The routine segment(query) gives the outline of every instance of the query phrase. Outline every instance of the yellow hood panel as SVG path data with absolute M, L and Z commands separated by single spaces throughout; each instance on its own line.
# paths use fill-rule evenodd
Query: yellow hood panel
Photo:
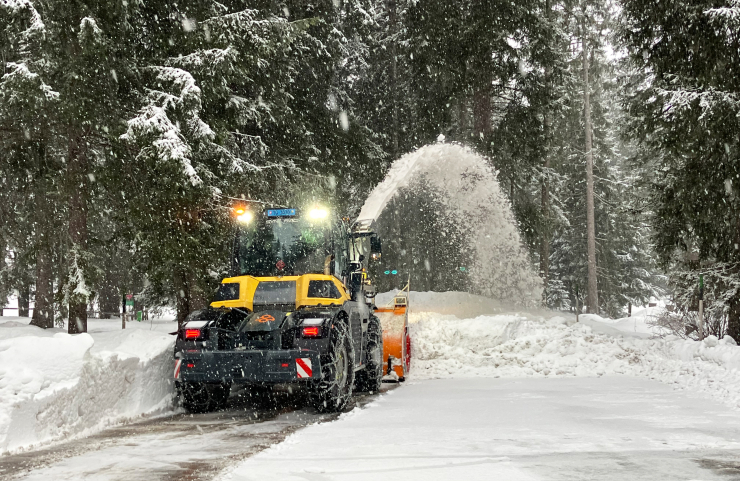
M 343 284 L 334 276 L 322 274 L 307 274 L 299 276 L 267 277 L 240 276 L 223 279 L 222 283 L 240 283 L 239 299 L 215 302 L 211 303 L 211 307 L 243 308 L 254 311 L 253 301 L 259 282 L 279 282 L 284 281 L 288 282 L 295 281 L 296 285 L 296 309 L 308 306 L 317 306 L 335 304 L 341 305 L 350 300 L 349 296 Z M 339 298 L 315 298 L 308 297 L 309 282 L 316 280 L 330 280 L 336 287 L 340 294 Z

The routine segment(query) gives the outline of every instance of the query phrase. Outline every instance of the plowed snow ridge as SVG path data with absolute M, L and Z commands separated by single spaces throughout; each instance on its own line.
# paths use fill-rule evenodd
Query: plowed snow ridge
M 138 329 L 119 330 L 71 336 L 56 329 L 47 331 L 17 322 L 0 323 L 0 394 L 0 453 L 18 451 L 74 436 L 82 436 L 139 416 L 172 409 L 173 390 L 172 375 L 172 336 L 160 332 Z
M 617 331 L 612 326 L 615 321 L 603 320 L 597 316 L 582 316 L 586 322 L 576 324 L 573 316 L 518 314 L 504 314 L 464 319 L 428 313 L 418 313 L 412 317 L 411 334 L 413 343 L 411 379 L 475 377 L 558 377 L 620 375 L 643 376 L 696 392 L 701 392 L 734 407 L 740 407 L 740 349 L 730 337 L 721 340 L 711 337 L 702 342 L 669 338 L 651 338 L 644 334 Z

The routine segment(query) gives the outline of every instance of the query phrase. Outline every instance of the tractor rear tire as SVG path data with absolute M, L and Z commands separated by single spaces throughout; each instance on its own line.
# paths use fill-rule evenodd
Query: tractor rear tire
M 184 382 L 179 384 L 178 390 L 182 405 L 189 413 L 204 413 L 213 411 L 223 409 L 227 403 L 230 392 L 230 384 L 220 383 Z
M 242 395 L 247 397 L 249 404 L 259 408 L 267 408 L 274 405 L 275 399 L 272 387 L 271 385 L 253 384 L 245 388 Z
M 339 412 L 343 410 L 351 399 L 352 395 L 355 374 L 354 369 L 354 349 L 352 339 L 349 333 L 346 321 L 336 318 L 331 330 L 329 351 L 321 357 L 321 378 L 315 387 L 311 395 L 312 404 L 320 412 Z
M 357 372 L 355 383 L 355 390 L 361 392 L 379 392 L 381 387 L 384 367 L 383 358 L 383 344 L 382 331 L 380 321 L 376 316 L 372 316 L 369 322 L 367 334 L 366 353 L 366 365 L 364 369 Z

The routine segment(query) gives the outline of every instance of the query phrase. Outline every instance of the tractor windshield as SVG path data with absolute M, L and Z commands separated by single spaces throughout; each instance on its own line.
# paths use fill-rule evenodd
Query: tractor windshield
M 317 219 L 307 215 L 296 214 L 293 209 L 294 216 L 269 216 L 270 211 L 256 215 L 247 223 L 241 224 L 237 236 L 235 248 L 236 275 L 249 275 L 258 277 L 300 275 L 310 273 L 324 273 L 326 268 L 333 272 L 332 257 L 339 239 L 335 239 L 338 230 L 329 216 Z

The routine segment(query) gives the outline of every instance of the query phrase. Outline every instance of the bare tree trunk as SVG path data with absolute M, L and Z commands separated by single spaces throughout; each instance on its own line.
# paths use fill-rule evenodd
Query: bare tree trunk
M 188 285 L 189 291 L 188 295 L 190 312 L 206 308 L 208 304 L 206 292 L 201 288 L 192 272 L 188 272 Z
M 731 337 L 737 341 L 740 341 L 740 293 L 736 293 L 729 301 L 729 306 L 727 332 Z M 740 246 L 740 216 L 736 212 L 735 219 L 735 245 Z M 730 274 L 733 277 L 738 277 L 740 274 L 737 267 L 735 267 Z M 738 255 L 735 255 L 735 261 L 738 262 Z
M 490 81 L 488 84 L 477 88 L 474 93 L 473 105 L 474 123 L 475 134 L 482 137 L 491 132 L 491 108 L 490 85 Z
M 87 218 L 88 161 L 84 147 L 84 141 L 77 131 L 70 135 L 67 169 L 67 185 L 70 190 L 69 205 L 69 217 L 68 232 L 72 245 L 71 284 L 69 288 L 69 313 L 68 332 L 71 334 L 87 332 L 87 312 L 88 296 L 83 291 L 87 289 L 84 273 L 85 262 L 84 255 L 86 250 L 88 237 Z
M 49 202 L 45 174 L 43 170 L 37 182 L 37 188 L 34 194 L 34 199 L 36 242 L 35 297 L 35 305 L 31 324 L 46 329 L 54 327 L 54 319 L 53 304 L 54 300 L 53 285 L 53 275 L 52 242 L 50 232 L 51 221 L 49 217 L 53 211 Z M 44 164 L 44 147 L 39 148 L 40 162 Z
M 44 244 L 37 247 L 36 264 L 36 282 L 35 305 L 31 324 L 45 329 L 54 327 L 53 302 L 52 263 L 50 250 L 48 246 Z
M 543 219 L 543 226 L 540 247 L 540 275 L 547 289 L 549 278 L 550 234 L 549 236 L 550 222 L 550 213 L 549 184 L 546 176 L 550 166 L 550 156 L 546 157 L 543 165 L 545 172 L 543 176 L 541 188 L 541 207 Z M 549 128 L 546 124 L 545 129 Z M 546 291 L 542 295 L 546 295 Z
M 457 106 L 458 110 L 458 126 L 461 138 L 468 137 L 469 135 L 467 129 L 467 100 L 465 97 L 461 97 L 458 102 Z
M 546 305 L 547 299 L 547 291 L 549 279 L 550 232 L 550 213 L 549 182 L 548 178 L 550 165 L 550 153 L 551 131 L 552 116 L 550 103 L 548 102 L 543 123 L 545 144 L 542 183 L 541 188 L 541 205 L 543 228 L 540 242 L 540 275 L 543 280 L 544 287 L 543 294 L 543 300 Z M 552 66 L 548 63 L 545 68 L 545 80 L 546 88 L 551 88 L 550 81 L 552 73 Z M 545 12 L 548 23 L 550 18 L 550 0 L 546 0 L 546 7 Z M 552 92 L 547 92 L 548 96 Z
M 727 330 L 727 334 L 736 340 L 740 339 L 740 299 L 737 295 L 729 301 L 728 323 Z
M 582 19 L 583 50 L 584 116 L 587 189 L 586 193 L 587 207 L 587 238 L 588 260 L 587 307 L 587 313 L 598 313 L 598 298 L 596 264 L 595 225 L 594 188 L 593 170 L 592 127 L 590 113 L 589 72 L 588 49 L 585 30 L 585 21 Z
M 124 293 L 121 287 L 126 284 L 120 273 L 123 256 L 117 248 L 113 247 L 109 253 L 105 263 L 103 276 L 98 291 L 98 305 L 100 312 L 101 318 L 106 318 L 117 317 L 119 313 L 121 297 Z
M 30 285 L 28 281 L 24 279 L 21 284 L 18 290 L 18 315 L 21 317 L 29 317 L 30 301 Z
M 391 63 L 390 82 L 391 107 L 392 119 L 392 154 L 394 160 L 399 156 L 399 131 L 398 108 L 397 79 L 397 52 L 396 39 L 394 38 L 390 44 Z M 395 36 L 397 31 L 397 23 L 396 0 L 388 0 L 389 18 L 389 32 L 391 36 Z
M 190 311 L 189 294 L 189 289 L 186 274 L 182 269 L 177 268 L 174 275 L 176 302 L 178 329 L 181 328 L 186 318 Z
M 98 293 L 98 299 L 101 318 L 117 317 L 120 309 L 119 301 L 120 299 L 120 293 L 116 286 L 110 282 L 110 280 L 106 278 Z

